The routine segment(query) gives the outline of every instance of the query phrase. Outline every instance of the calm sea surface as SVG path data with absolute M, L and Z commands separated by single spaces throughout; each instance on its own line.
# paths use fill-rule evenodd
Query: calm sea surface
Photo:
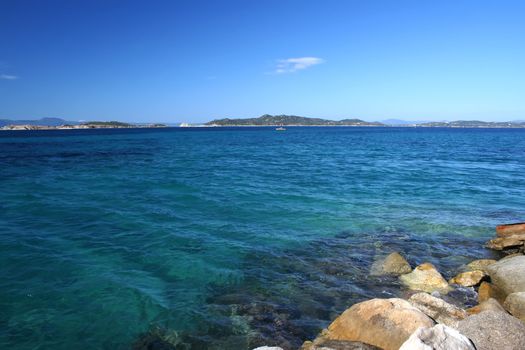
M 412 265 L 431 260 L 448 279 L 469 259 L 491 256 L 481 245 L 493 234 L 495 224 L 525 220 L 525 130 L 495 129 L 320 128 L 311 127 L 277 132 L 272 128 L 227 128 L 0 132 L 0 349 L 127 349 L 153 344 L 172 344 L 174 349 L 246 349 L 263 343 L 291 348 L 312 337 L 349 304 L 371 297 L 386 297 L 402 293 L 395 279 L 368 277 L 369 266 L 377 257 L 394 250 L 404 253 Z

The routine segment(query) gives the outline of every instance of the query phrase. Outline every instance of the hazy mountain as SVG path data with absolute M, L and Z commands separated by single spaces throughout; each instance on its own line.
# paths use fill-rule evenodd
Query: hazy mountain
M 81 123 L 74 121 L 67 121 L 63 119 L 59 118 L 42 118 L 37 120 L 20 120 L 0 119 L 0 127 L 7 125 L 30 125 L 49 126 L 72 125 L 77 125 Z
M 380 122 L 386 125 L 410 125 L 426 123 L 431 122 L 427 120 L 422 120 L 410 121 L 398 119 L 387 119 L 385 120 L 381 120 Z

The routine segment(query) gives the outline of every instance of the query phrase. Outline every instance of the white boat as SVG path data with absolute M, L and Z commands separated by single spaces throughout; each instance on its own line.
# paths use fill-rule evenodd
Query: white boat
M 279 127 L 278 127 L 274 130 L 279 131 L 284 131 L 287 129 L 282 126 Z

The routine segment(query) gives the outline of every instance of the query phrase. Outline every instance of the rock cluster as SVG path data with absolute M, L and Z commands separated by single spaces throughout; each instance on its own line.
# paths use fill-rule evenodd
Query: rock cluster
M 475 260 L 465 266 L 459 274 L 447 281 L 431 263 L 422 263 L 412 270 L 410 265 L 402 255 L 396 252 L 374 262 L 370 270 L 371 276 L 399 276 L 399 281 L 412 292 L 408 300 L 397 298 L 367 300 L 353 305 L 336 318 L 316 339 L 304 343 L 300 350 L 443 350 L 454 349 L 458 350 L 525 349 L 525 257 L 522 253 L 525 240 L 525 224 L 499 225 L 497 231 L 498 237 L 490 241 L 486 246 L 509 254 L 509 246 L 513 255 L 504 257 L 498 261 L 491 259 Z M 478 295 L 478 305 L 465 309 L 451 303 L 446 294 L 459 287 L 476 288 Z M 257 350 L 278 350 L 279 348 L 264 347 Z

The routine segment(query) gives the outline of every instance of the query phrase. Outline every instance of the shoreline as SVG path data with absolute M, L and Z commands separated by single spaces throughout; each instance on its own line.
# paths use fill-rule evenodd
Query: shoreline
M 375 258 L 366 269 L 365 275 L 380 282 L 388 290 L 350 303 L 337 313 L 332 315 L 331 320 L 315 335 L 300 337 L 301 328 L 291 328 L 301 341 L 295 343 L 282 336 L 288 317 L 274 319 L 270 324 L 263 323 L 272 319 L 272 308 L 254 301 L 247 305 L 250 317 L 261 321 L 264 328 L 272 328 L 267 337 L 248 342 L 246 349 L 257 350 L 491 350 L 495 349 L 518 350 L 525 349 L 525 223 L 498 226 L 496 237 L 478 246 L 490 249 L 491 254 L 477 253 L 452 270 L 443 271 L 447 277 L 453 276 L 447 280 L 427 258 L 417 259 L 420 263 L 413 268 L 403 255 L 409 252 L 399 253 L 396 249 L 383 252 L 390 254 Z M 153 344 L 166 350 L 191 349 L 193 336 L 180 334 L 176 331 L 153 329 L 141 335 L 133 345 L 133 350 L 147 350 Z M 230 302 L 236 300 L 234 295 L 217 296 Z M 211 349 L 224 349 L 218 344 L 211 343 Z M 398 281 L 393 291 L 392 279 Z M 340 256 L 344 254 L 344 249 L 335 253 Z M 329 299 L 324 299 L 324 303 L 330 303 Z M 333 266 L 335 270 L 343 266 Z M 236 343 L 226 343 L 232 346 Z
M 456 276 L 447 281 L 432 263 L 425 262 L 413 268 L 398 251 L 374 262 L 370 268 L 370 276 L 397 276 L 406 290 L 403 297 L 369 299 L 352 305 L 342 313 L 314 339 L 305 341 L 298 350 L 341 350 L 350 349 L 373 350 L 445 350 L 449 349 L 470 350 L 487 350 L 496 349 L 519 350 L 525 347 L 525 223 L 508 224 L 496 227 L 497 236 L 486 243 L 485 247 L 501 253 L 499 259 L 480 259 L 472 261 L 459 269 Z M 449 293 L 463 288 L 473 290 L 477 297 L 477 304 L 468 308 L 455 297 L 449 297 Z M 252 350 L 284 350 L 277 344 L 269 344 Z
M 206 125 L 184 126 L 170 126 L 166 125 L 152 126 L 72 126 L 48 126 L 26 125 L 7 125 L 9 126 L 0 127 L 0 131 L 34 131 L 57 130 L 79 130 L 114 129 L 159 129 L 180 128 L 185 129 L 200 128 L 270 128 L 281 127 L 281 125 Z M 525 126 L 432 126 L 410 125 L 283 125 L 287 128 L 321 127 L 328 128 L 332 127 L 339 128 L 393 128 L 416 129 L 525 129 Z

